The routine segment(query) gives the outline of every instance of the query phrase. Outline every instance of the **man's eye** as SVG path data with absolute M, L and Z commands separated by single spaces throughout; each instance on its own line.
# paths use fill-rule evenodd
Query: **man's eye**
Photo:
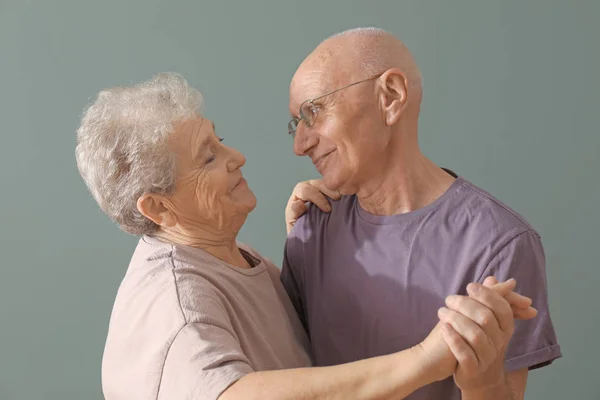
M 224 140 L 224 138 L 222 137 L 220 137 L 218 138 L 219 142 L 223 142 Z
M 216 158 L 214 155 L 212 156 L 208 159 L 206 160 L 205 165 L 208 164 L 212 163 L 215 159 Z
M 310 108 L 310 110 L 311 114 L 316 115 L 319 110 L 319 107 L 318 106 L 314 106 Z

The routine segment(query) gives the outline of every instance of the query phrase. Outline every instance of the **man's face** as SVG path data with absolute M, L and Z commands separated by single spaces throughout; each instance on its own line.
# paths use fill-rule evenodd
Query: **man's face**
M 382 115 L 378 104 L 377 87 L 377 80 L 369 80 L 314 101 L 314 106 L 304 106 L 304 111 L 314 114 L 314 124 L 308 128 L 303 120 L 298 124 L 294 141 L 294 152 L 300 156 L 309 156 L 328 188 L 347 194 L 353 194 L 368 175 L 378 156 L 385 147 L 384 135 L 376 135 L 385 125 L 382 120 Z M 290 113 L 295 117 L 299 117 L 299 108 L 305 100 L 318 97 L 324 94 L 367 77 L 358 77 L 348 73 L 331 74 L 321 69 L 304 69 L 297 71 L 290 88 Z

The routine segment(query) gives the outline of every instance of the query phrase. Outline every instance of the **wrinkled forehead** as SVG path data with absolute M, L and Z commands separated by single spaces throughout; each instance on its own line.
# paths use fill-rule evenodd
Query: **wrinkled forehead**
M 291 82 L 290 87 L 289 108 L 291 115 L 296 116 L 300 106 L 304 101 L 318 97 L 338 88 L 344 82 L 348 79 L 349 73 L 342 68 L 337 67 L 332 63 L 325 63 L 320 65 L 304 65 L 300 67 L 294 76 Z
M 174 122 L 173 127 L 173 132 L 172 137 L 175 139 L 187 138 L 188 139 L 200 135 L 206 135 L 208 134 L 207 130 L 211 128 L 211 122 L 205 118 L 199 115 L 195 115 L 190 118 Z
M 294 76 L 291 82 L 290 87 L 289 105 L 290 111 L 294 116 L 297 113 L 300 106 L 305 100 L 317 97 L 324 93 L 325 88 L 327 85 L 327 76 L 321 71 L 311 70 L 313 71 L 307 71 L 299 70 Z
M 174 129 L 169 139 L 170 145 L 173 150 L 190 150 L 190 148 L 198 147 L 198 143 L 204 142 L 214 135 L 214 123 L 210 120 L 199 115 L 196 115 L 191 118 L 174 123 Z

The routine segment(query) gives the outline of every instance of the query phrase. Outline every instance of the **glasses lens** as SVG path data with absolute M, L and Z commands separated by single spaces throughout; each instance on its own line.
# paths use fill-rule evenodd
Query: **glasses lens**
M 288 133 L 293 137 L 295 136 L 297 125 L 298 127 L 298 120 L 297 118 L 293 118 L 288 124 Z
M 316 117 L 316 109 L 314 105 L 310 102 L 305 102 L 301 107 L 300 111 L 300 115 L 302 119 L 305 123 L 307 127 L 311 127 L 313 125 L 315 117 Z

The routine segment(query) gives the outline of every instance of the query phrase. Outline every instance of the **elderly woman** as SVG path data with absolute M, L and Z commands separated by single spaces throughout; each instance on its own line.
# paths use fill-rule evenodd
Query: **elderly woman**
M 93 196 L 103 211 L 125 231 L 141 237 L 115 300 L 103 359 L 102 380 L 105 397 L 109 399 L 247 399 L 370 398 L 404 397 L 419 387 L 451 375 L 456 370 L 456 360 L 436 328 L 420 346 L 394 354 L 334 367 L 312 368 L 308 338 L 279 280 L 279 270 L 253 249 L 237 242 L 236 236 L 257 201 L 241 173 L 246 158 L 237 151 L 224 145 L 215 132 L 214 124 L 200 114 L 202 100 L 199 92 L 189 87 L 184 79 L 174 74 L 159 74 L 149 81 L 132 87 L 113 88 L 102 92 L 85 113 L 78 131 L 76 155 L 79 170 Z M 508 295 L 514 286 L 510 281 L 495 287 Z M 300 200 L 322 201 L 317 194 Z M 519 303 L 524 308 L 529 305 L 521 297 Z

